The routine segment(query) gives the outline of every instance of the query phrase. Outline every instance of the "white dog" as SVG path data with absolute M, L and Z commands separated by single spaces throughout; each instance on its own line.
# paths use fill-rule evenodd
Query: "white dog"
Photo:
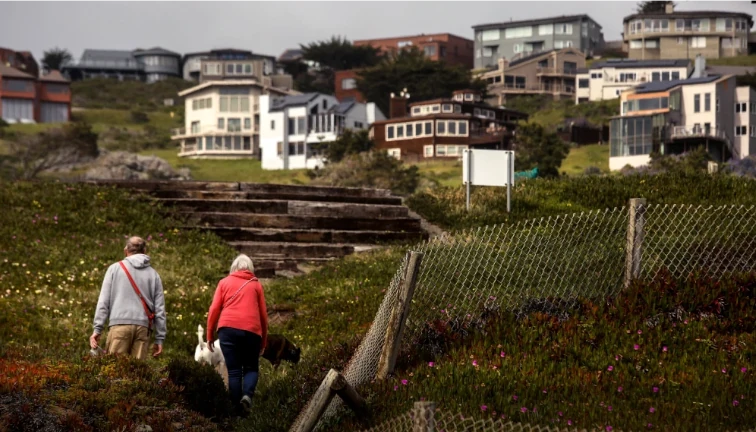
M 225 361 L 220 347 L 219 340 L 215 340 L 213 344 L 213 351 L 211 352 L 208 348 L 207 344 L 204 340 L 204 330 L 202 326 L 198 324 L 198 344 L 195 351 L 195 361 L 202 363 L 203 362 L 207 363 L 216 368 L 219 364 L 223 364 L 225 367 Z

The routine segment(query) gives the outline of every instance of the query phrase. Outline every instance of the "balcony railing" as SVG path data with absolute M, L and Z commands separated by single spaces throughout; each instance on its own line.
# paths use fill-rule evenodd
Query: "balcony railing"
M 537 74 L 544 75 L 568 75 L 573 76 L 577 74 L 577 70 L 573 68 L 566 68 L 544 67 L 537 67 Z
M 204 134 L 241 134 L 259 132 L 259 124 L 255 124 L 252 129 L 247 129 L 243 128 L 243 125 L 235 126 L 226 125 L 224 128 L 219 128 L 215 125 L 202 125 L 193 127 L 188 130 L 184 127 L 171 129 L 171 137 L 177 137 L 192 136 Z
M 739 158 L 739 151 L 737 146 L 733 145 L 725 131 L 714 127 L 703 127 L 674 126 L 670 132 L 670 138 L 673 139 L 700 138 L 709 138 L 724 141 L 734 158 Z
M 529 92 L 550 93 L 575 94 L 575 86 L 566 86 L 555 84 L 537 84 L 535 85 L 506 83 L 496 87 L 499 89 L 503 89 L 509 92 L 520 92 L 525 93 Z

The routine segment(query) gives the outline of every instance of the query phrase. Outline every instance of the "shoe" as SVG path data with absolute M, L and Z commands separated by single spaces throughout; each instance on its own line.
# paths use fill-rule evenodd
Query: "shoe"
M 245 411 L 248 412 L 251 410 L 252 406 L 252 401 L 250 397 L 246 395 L 241 399 L 241 404 Z

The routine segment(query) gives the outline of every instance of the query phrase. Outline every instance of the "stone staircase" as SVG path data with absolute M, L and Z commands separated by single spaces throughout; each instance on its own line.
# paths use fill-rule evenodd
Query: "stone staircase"
M 389 190 L 373 189 L 244 183 L 184 181 L 93 181 L 89 183 L 122 187 L 147 193 L 165 205 L 174 208 L 186 221 L 188 227 L 202 228 L 213 232 L 253 259 L 258 277 L 272 277 L 277 274 L 298 273 L 304 264 L 315 264 L 393 243 L 407 243 L 426 239 L 429 235 L 422 229 L 420 219 L 410 215 L 401 198 L 391 195 Z

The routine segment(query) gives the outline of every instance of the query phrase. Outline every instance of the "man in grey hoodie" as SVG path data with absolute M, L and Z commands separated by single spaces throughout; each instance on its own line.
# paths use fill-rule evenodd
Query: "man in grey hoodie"
M 148 313 L 130 281 L 129 274 L 139 290 L 147 307 L 154 315 L 155 344 L 153 356 L 157 358 L 162 352 L 162 347 L 166 333 L 166 319 L 163 286 L 159 275 L 150 265 L 150 258 L 146 254 L 146 243 L 141 237 L 130 237 L 124 249 L 126 258 L 121 262 L 113 264 L 109 267 L 105 275 L 94 318 L 94 331 L 90 338 L 91 349 L 98 349 L 99 339 L 106 321 L 110 322 L 106 346 L 107 353 L 127 354 L 139 359 L 145 359 L 148 353 L 150 341 Z M 129 272 L 124 271 L 122 263 Z

